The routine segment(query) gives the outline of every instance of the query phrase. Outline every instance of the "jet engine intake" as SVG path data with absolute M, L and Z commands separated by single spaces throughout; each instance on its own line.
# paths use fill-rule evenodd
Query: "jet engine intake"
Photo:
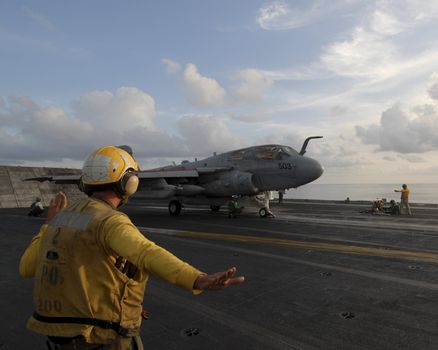
M 193 196 L 202 194 L 205 190 L 206 189 L 200 186 L 192 185 L 185 184 L 178 187 L 176 191 L 176 195 L 181 196 Z
M 258 188 L 254 185 L 253 178 L 253 174 L 236 170 L 233 171 L 221 173 L 218 179 L 209 182 L 201 185 L 205 188 L 204 194 L 214 196 L 227 196 L 243 194 L 247 195 L 250 194 L 254 194 L 258 193 Z
M 160 199 L 169 198 L 175 196 L 177 190 L 177 186 L 170 185 L 163 179 L 153 179 L 155 180 L 141 182 L 141 191 L 138 191 L 136 195 L 137 198 L 147 198 Z

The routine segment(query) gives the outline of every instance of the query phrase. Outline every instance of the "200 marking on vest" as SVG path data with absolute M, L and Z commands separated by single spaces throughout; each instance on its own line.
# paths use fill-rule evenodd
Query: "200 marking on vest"
M 51 311 L 61 312 L 62 310 L 62 304 L 61 302 L 57 300 L 53 300 L 45 299 L 43 300 L 39 299 L 38 302 L 37 308 L 39 312 L 53 312 Z

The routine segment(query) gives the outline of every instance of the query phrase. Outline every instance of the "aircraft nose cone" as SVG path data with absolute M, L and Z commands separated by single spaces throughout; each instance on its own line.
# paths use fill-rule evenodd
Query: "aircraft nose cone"
M 317 179 L 323 174 L 324 170 L 324 169 L 320 162 L 314 159 L 306 157 L 303 157 L 303 163 L 299 166 L 298 173 L 298 180 L 301 186 L 302 185 L 311 182 Z
M 312 160 L 314 163 L 312 166 L 313 170 L 314 180 L 318 179 L 323 173 L 324 172 L 324 168 L 320 162 L 316 160 L 312 159 Z

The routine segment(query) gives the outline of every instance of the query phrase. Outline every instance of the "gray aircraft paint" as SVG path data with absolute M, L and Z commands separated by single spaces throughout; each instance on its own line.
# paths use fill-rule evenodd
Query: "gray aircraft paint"
M 179 165 L 174 165 L 138 172 L 138 176 L 140 180 L 139 193 L 143 199 L 169 199 L 169 212 L 173 215 L 178 215 L 181 209 L 181 203 L 194 204 L 206 204 L 215 207 L 225 204 L 233 196 L 254 196 L 269 191 L 275 191 L 298 187 L 314 181 L 322 175 L 323 167 L 320 162 L 304 155 L 309 140 L 323 136 L 313 136 L 307 138 L 299 152 L 288 146 L 275 144 L 255 146 L 228 152 L 192 162 L 184 161 Z M 79 183 L 80 179 L 78 175 L 67 176 L 56 176 L 32 178 L 26 180 L 43 181 L 52 181 L 56 183 Z

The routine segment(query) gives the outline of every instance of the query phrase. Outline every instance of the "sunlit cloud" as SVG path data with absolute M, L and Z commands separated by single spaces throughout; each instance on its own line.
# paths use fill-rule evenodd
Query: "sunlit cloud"
M 194 116 L 184 116 L 178 120 L 178 129 L 189 149 L 193 154 L 204 155 L 208 155 L 214 152 L 223 152 L 242 147 L 245 145 L 245 138 L 238 134 L 230 130 L 226 122 L 223 118 L 212 116 L 202 116 L 196 115 Z
M 428 89 L 428 93 L 431 98 L 435 100 L 438 100 L 438 83 L 435 83 Z
M 232 92 L 231 98 L 233 103 L 241 104 L 244 103 L 255 103 L 260 102 L 263 98 L 265 93 L 269 91 L 273 84 L 273 80 L 261 71 L 254 69 L 247 69 L 239 71 L 234 78 L 241 83 L 235 88 Z
M 196 115 L 184 116 L 174 123 L 179 133 L 172 134 L 156 125 L 157 116 L 154 98 L 139 89 L 131 87 L 121 87 L 113 93 L 109 91 L 93 91 L 82 96 L 72 104 L 72 113 L 68 112 L 62 108 L 54 105 L 42 105 L 27 97 L 16 97 L 0 98 L 0 159 L 4 161 L 59 161 L 70 158 L 73 162 L 81 160 L 90 152 L 99 146 L 127 144 L 132 147 L 137 158 L 142 159 L 158 157 L 167 158 L 178 158 L 192 156 L 206 156 L 215 151 L 220 152 L 245 145 L 245 138 L 231 130 L 226 119 L 211 115 Z
M 225 96 L 225 91 L 215 79 L 203 76 L 198 71 L 196 65 L 192 64 L 187 64 L 186 69 L 185 67 L 183 78 L 185 87 L 183 92 L 188 102 L 198 107 L 219 106 L 223 104 Z
M 435 106 L 431 105 L 418 106 L 407 113 L 398 103 L 382 113 L 379 123 L 366 126 L 356 126 L 356 131 L 357 135 L 364 143 L 377 145 L 381 151 L 393 151 L 401 153 L 422 153 L 434 150 L 438 150 L 438 112 Z

